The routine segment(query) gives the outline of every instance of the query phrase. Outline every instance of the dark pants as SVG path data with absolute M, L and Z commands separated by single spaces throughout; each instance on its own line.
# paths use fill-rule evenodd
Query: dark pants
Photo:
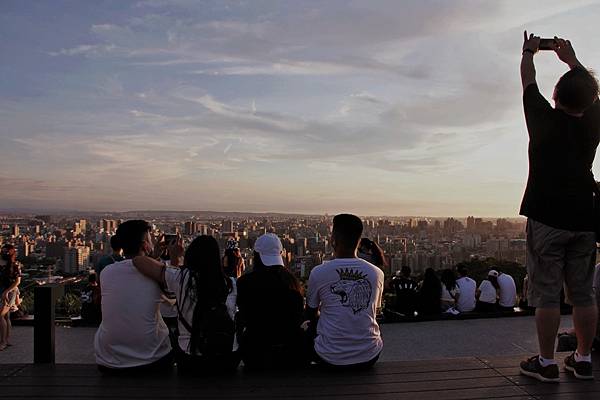
M 497 306 L 495 303 L 491 303 L 479 301 L 477 301 L 476 307 L 476 311 L 479 312 L 493 312 L 498 311 Z
M 273 343 L 273 340 L 269 341 L 251 335 L 243 334 L 240 340 L 240 351 L 245 369 L 252 370 L 272 370 L 301 368 L 310 364 L 308 341 L 304 332 L 299 329 L 281 336 L 287 340 L 282 343 Z
M 164 357 L 152 363 L 140 366 L 125 368 L 112 368 L 100 365 L 98 365 L 98 368 L 101 373 L 108 375 L 138 375 L 166 373 L 172 371 L 173 365 L 173 354 L 172 352 Z
M 179 350 L 176 355 L 177 371 L 178 375 L 188 376 L 207 375 L 235 373 L 240 362 L 240 357 L 239 352 L 234 352 L 214 358 L 210 357 L 191 355 Z

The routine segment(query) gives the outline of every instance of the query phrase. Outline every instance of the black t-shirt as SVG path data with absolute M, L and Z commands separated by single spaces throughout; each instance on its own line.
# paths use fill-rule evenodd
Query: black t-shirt
M 593 231 L 593 176 L 591 170 L 600 137 L 600 102 L 596 101 L 581 117 L 575 117 L 553 108 L 541 94 L 536 84 L 530 84 L 525 90 L 523 96 L 524 109 L 529 137 L 529 175 L 527 185 L 521 205 L 520 214 L 552 227 L 572 231 Z
M 402 311 L 408 312 L 412 311 L 416 308 L 418 301 L 418 284 L 414 279 L 403 277 L 393 277 L 392 284 L 396 294 L 396 308 Z
M 295 337 L 303 320 L 304 299 L 301 293 L 291 287 L 290 282 L 296 279 L 288 270 L 279 266 L 272 266 L 257 271 L 253 271 L 240 277 L 237 282 L 237 303 L 239 310 L 239 321 L 245 328 L 244 337 L 255 345 L 261 343 L 267 345 L 285 343 Z

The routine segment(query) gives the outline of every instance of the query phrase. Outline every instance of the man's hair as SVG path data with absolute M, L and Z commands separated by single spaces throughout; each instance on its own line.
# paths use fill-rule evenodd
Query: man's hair
M 339 245 L 347 249 L 355 249 L 357 248 L 361 238 L 363 229 L 363 224 L 359 217 L 351 214 L 339 214 L 334 217 L 333 222 L 333 229 L 332 233 Z
M 116 235 L 117 239 L 125 253 L 129 255 L 136 254 L 140 251 L 147 232 L 151 231 L 152 227 L 149 223 L 143 220 L 130 220 L 124 222 L 117 227 Z
M 117 235 L 113 235 L 110 239 L 110 245 L 113 251 L 117 252 L 122 249 L 122 245 L 121 244 Z
M 408 266 L 403 266 L 401 269 L 401 274 L 406 277 L 410 277 L 411 273 L 412 272 L 410 267 Z
M 578 113 L 583 112 L 588 108 L 598 99 L 599 89 L 598 81 L 592 73 L 586 69 L 578 67 L 572 69 L 561 76 L 555 87 L 554 100 L 561 104 L 565 108 L 570 111 Z
M 464 277 L 468 276 L 468 270 L 466 266 L 461 264 L 460 263 L 457 267 L 457 271 L 459 274 L 459 275 Z

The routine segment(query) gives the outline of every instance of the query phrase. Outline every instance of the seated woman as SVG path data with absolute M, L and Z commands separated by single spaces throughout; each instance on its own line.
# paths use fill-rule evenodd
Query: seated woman
M 235 315 L 236 291 L 235 280 L 225 276 L 221 264 L 221 256 L 218 242 L 211 236 L 202 235 L 193 240 L 185 252 L 183 266 L 179 269 L 167 268 L 161 263 L 149 257 L 139 256 L 134 259 L 134 265 L 143 274 L 158 282 L 163 288 L 175 293 L 178 311 L 179 327 L 178 349 L 176 349 L 176 359 L 179 374 L 195 374 L 213 372 L 226 372 L 235 370 L 240 362 L 236 349 L 234 319 Z M 171 253 L 180 254 L 184 252 L 182 242 L 180 238 L 175 245 L 168 248 Z
M 251 369 L 285 368 L 302 366 L 308 364 L 308 355 L 305 336 L 302 329 L 304 301 L 300 284 L 294 275 L 285 267 L 281 254 L 283 249 L 280 240 L 275 234 L 267 233 L 257 239 L 254 248 L 253 271 L 241 276 L 237 281 L 238 289 L 237 305 L 239 309 L 237 321 L 240 335 L 240 352 L 245 367 Z
M 490 270 L 488 274 L 488 279 L 482 281 L 476 293 L 477 303 L 476 307 L 476 311 L 481 312 L 492 312 L 497 311 L 497 301 L 499 286 L 496 279 L 492 279 L 498 276 L 498 272 L 494 270 Z
M 460 294 L 460 290 L 456 282 L 456 276 L 454 272 L 449 269 L 445 269 L 442 273 L 441 280 L 442 284 L 441 303 L 442 311 L 447 312 L 458 313 L 455 307 L 458 301 Z
M 439 315 L 441 311 L 441 303 L 442 285 L 435 272 L 432 268 L 427 268 L 424 275 L 424 278 L 420 285 L 419 293 L 418 314 L 421 315 Z

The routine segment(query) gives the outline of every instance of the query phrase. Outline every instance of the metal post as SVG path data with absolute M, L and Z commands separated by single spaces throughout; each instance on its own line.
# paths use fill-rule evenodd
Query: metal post
M 45 285 L 34 288 L 34 307 L 35 311 L 34 322 L 34 363 L 55 363 L 55 305 L 56 301 L 63 291 L 63 287 L 59 285 Z

